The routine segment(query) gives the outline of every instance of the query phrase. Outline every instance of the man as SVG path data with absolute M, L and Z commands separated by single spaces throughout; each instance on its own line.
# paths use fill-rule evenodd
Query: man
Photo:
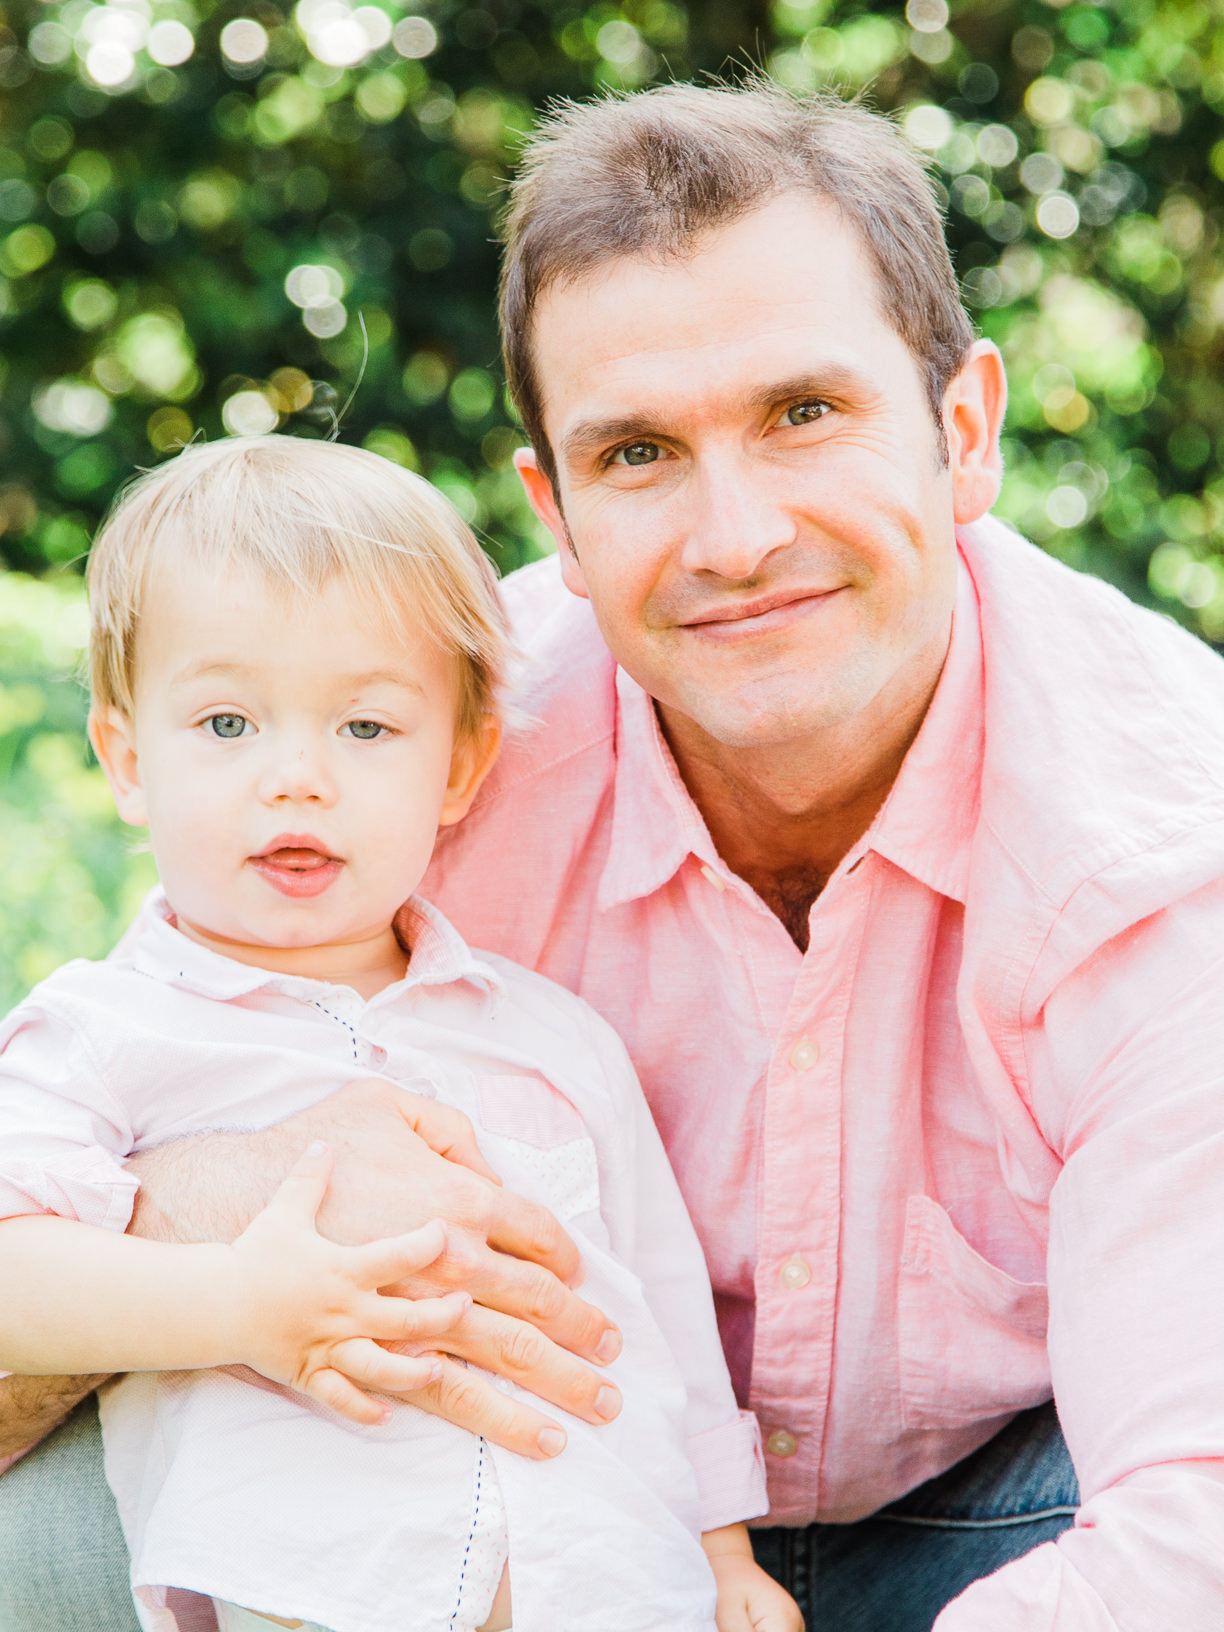
M 761 84 L 745 90 L 677 87 L 562 111 L 531 146 L 510 217 L 503 305 L 509 374 L 533 447 L 519 463 L 532 503 L 557 538 L 566 601 L 547 562 L 510 581 L 507 593 L 530 658 L 518 701 L 532 718 L 436 861 L 430 891 L 469 937 L 534 965 L 592 1000 L 628 1041 L 707 1252 L 732 1376 L 763 1424 L 773 1508 L 759 1554 L 797 1595 L 811 1627 L 898 1632 L 1090 1632 L 1214 1628 L 1224 1605 L 1224 1165 L 1218 1104 L 1224 1039 L 1224 668 L 1191 638 L 1045 558 L 987 519 L 998 489 L 1005 388 L 999 354 L 969 331 L 924 175 L 891 127 L 855 106 L 797 102 Z M 549 1220 L 443 1159 L 466 1135 L 420 1102 L 365 1082 L 270 1134 L 219 1136 L 145 1157 L 143 1230 L 197 1238 L 235 1234 L 308 1138 L 322 1132 L 339 1148 L 330 1230 L 369 1237 L 441 1212 L 470 1232 L 438 1274 L 481 1300 L 452 1349 L 597 1422 L 617 1407 L 596 1366 L 615 1354 L 616 1334 L 560 1282 L 574 1258 Z M 423 1403 L 531 1455 L 555 1454 L 560 1427 L 454 1367 Z M 81 1388 L 26 1383 L 0 1449 L 29 1441 Z M 26 1475 L 27 1506 L 70 1481 L 53 1439 Z M 1075 1469 L 1047 1404 L 1053 1392 Z

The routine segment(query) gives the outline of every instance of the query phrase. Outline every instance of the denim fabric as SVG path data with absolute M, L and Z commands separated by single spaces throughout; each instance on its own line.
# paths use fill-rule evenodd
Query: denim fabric
M 1077 1483 L 1052 1404 L 1022 1413 L 977 1453 L 874 1516 L 851 1525 L 759 1530 L 753 1535 L 759 1561 L 797 1597 L 811 1632 L 928 1632 L 939 1611 L 969 1583 L 1056 1536 L 1071 1524 L 1079 1500 Z M 105 1482 L 95 1402 L 83 1402 L 60 1430 L 0 1479 L 0 1632 L 139 1632 L 128 1588 L 128 1562 L 111 1494 Z
M 129 1587 L 129 1562 L 113 1498 L 105 1479 L 96 1401 L 92 1395 L 80 1404 L 59 1430 L 0 1477 L 0 1632 L 140 1632 Z
M 969 1584 L 1058 1535 L 1072 1524 L 1079 1501 L 1078 1483 L 1051 1403 L 1021 1413 L 997 1436 L 959 1464 L 870 1517 L 853 1524 L 761 1529 L 752 1535 L 758 1561 L 795 1596 L 806 1619 L 807 1632 L 928 1632 L 941 1610 Z

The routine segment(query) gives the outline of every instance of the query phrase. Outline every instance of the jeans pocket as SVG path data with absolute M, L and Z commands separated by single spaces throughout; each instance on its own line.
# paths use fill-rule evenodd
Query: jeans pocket
M 903 1423 L 909 1430 L 964 1427 L 1041 1403 L 1052 1395 L 1046 1338 L 1048 1302 L 1045 1284 L 1018 1281 L 985 1259 L 959 1234 L 945 1210 L 927 1195 L 909 1197 L 898 1297 L 899 1379 Z

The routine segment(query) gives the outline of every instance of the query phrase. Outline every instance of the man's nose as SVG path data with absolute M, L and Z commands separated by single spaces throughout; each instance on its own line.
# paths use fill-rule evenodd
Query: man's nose
M 300 737 L 291 737 L 273 746 L 260 780 L 259 794 L 264 803 L 271 805 L 282 801 L 296 803 L 312 803 L 328 806 L 335 802 L 338 788 L 321 745 Z
M 723 449 L 698 461 L 693 472 L 692 507 L 682 559 L 685 569 L 693 573 L 708 572 L 737 582 L 753 577 L 770 553 L 795 542 L 797 530 L 794 518 L 778 499 L 776 475 L 771 483 L 742 449 Z

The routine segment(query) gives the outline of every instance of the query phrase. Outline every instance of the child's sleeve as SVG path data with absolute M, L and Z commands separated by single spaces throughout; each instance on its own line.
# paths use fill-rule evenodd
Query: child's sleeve
M 697 1474 L 703 1532 L 765 1514 L 769 1507 L 758 1425 L 753 1413 L 738 1409 L 723 1353 L 704 1256 L 634 1069 L 620 1038 L 592 1013 L 590 1042 L 602 1064 L 609 1097 L 608 1125 L 599 1132 L 602 1208 L 614 1251 L 642 1281 L 647 1302 L 679 1366 L 687 1388 L 686 1430 L 688 1452 Z
M 106 1086 L 92 1052 L 78 1029 L 35 995 L 0 1023 L 0 1218 L 48 1212 L 88 1224 L 123 1231 L 130 1219 L 137 1182 L 125 1169 L 122 1160 L 132 1147 L 132 1132 L 124 1112 Z

